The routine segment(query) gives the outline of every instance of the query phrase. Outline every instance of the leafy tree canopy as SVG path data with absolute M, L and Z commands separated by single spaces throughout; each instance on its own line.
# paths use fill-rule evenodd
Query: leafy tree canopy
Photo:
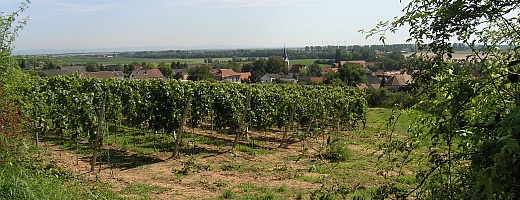
M 403 8 L 404 14 L 393 21 L 380 22 L 373 30 L 367 31 L 368 37 L 380 34 L 380 38 L 384 43 L 387 32 L 394 32 L 405 25 L 409 29 L 410 37 L 407 42 L 413 42 L 421 49 L 427 52 L 433 52 L 434 56 L 422 54 L 406 64 L 409 69 L 420 70 L 414 77 L 414 87 L 421 101 L 416 107 L 422 114 L 417 123 L 410 127 L 411 134 L 408 140 L 390 139 L 381 145 L 385 151 L 382 162 L 392 163 L 385 169 L 398 171 L 399 167 L 389 166 L 399 163 L 408 167 L 420 160 L 421 166 L 416 168 L 416 179 L 412 188 L 403 187 L 401 174 L 390 176 L 393 180 L 379 190 L 379 198 L 384 198 L 394 195 L 393 198 L 406 198 L 412 196 L 419 199 L 516 199 L 520 197 L 520 146 L 518 142 L 520 138 L 520 92 L 518 86 L 520 51 L 518 47 L 520 43 L 520 2 L 516 0 L 451 0 L 445 1 L 413 0 Z M 453 60 L 453 42 L 461 43 L 471 49 L 471 55 L 461 60 Z M 404 155 L 412 155 L 418 148 L 429 149 L 425 157 L 416 158 L 412 156 L 398 157 Z
M 347 64 L 343 66 L 342 66 L 338 69 L 339 77 L 341 80 L 347 84 L 352 86 L 356 86 L 356 84 L 363 83 L 367 83 L 367 78 L 366 74 L 367 72 L 361 65 L 357 64 Z
M 198 81 L 201 80 L 213 80 L 213 77 L 211 71 L 212 70 L 210 66 L 208 65 L 201 65 L 203 66 L 199 66 L 191 68 L 188 69 L 188 80 Z

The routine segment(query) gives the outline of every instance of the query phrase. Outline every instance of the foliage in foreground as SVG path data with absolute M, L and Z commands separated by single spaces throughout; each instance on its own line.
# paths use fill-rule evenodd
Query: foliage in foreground
M 4 15 L 4 11 L 0 13 L 0 199 L 97 199 L 116 198 L 114 194 L 109 192 L 105 187 L 98 184 L 90 185 L 74 179 L 70 174 L 61 171 L 56 167 L 52 165 L 45 165 L 43 161 L 38 159 L 34 143 L 29 138 L 31 123 L 23 111 L 22 107 L 25 103 L 21 95 L 27 86 L 28 80 L 28 76 L 23 74 L 20 69 L 18 69 L 16 60 L 11 54 L 11 44 L 14 40 L 18 32 L 26 23 L 26 18 L 17 22 L 17 17 L 28 8 L 29 1 L 24 1 L 16 12 Z
M 27 133 L 31 133 L 29 120 L 24 117 L 17 103 L 21 100 L 16 95 L 17 87 L 5 87 L 4 83 L 11 84 L 4 79 L 0 81 L 0 190 L 0 199 L 84 199 L 117 198 L 115 194 L 109 191 L 106 187 L 99 184 L 91 184 L 82 180 L 77 180 L 70 174 L 62 171 L 54 165 L 46 165 L 44 161 L 37 157 L 39 155 L 33 141 Z M 13 78 L 23 79 L 22 75 Z M 17 72 L 15 68 L 8 71 Z M 19 72 L 10 75 L 22 74 Z
M 414 42 L 423 50 L 434 53 L 434 56 L 422 55 L 410 62 L 409 70 L 420 69 L 414 78 L 415 90 L 421 94 L 421 102 L 414 107 L 427 113 L 417 119 L 417 123 L 409 129 L 411 138 L 390 138 L 380 146 L 384 153 L 382 161 L 394 161 L 395 167 L 386 169 L 388 173 L 383 173 L 388 180 L 387 184 L 381 187 L 378 198 L 390 198 L 403 199 L 411 197 L 433 199 L 518 199 L 520 195 L 520 161 L 520 146 L 518 142 L 520 138 L 520 93 L 518 85 L 518 74 L 520 70 L 520 49 L 518 45 L 520 41 L 520 2 L 511 0 L 439 1 L 413 0 L 404 7 L 404 15 L 395 19 L 392 23 L 382 22 L 373 30 L 369 32 L 369 36 L 383 33 L 381 39 L 385 39 L 384 31 L 394 31 L 403 26 L 409 26 L 411 36 L 408 41 Z M 472 54 L 463 60 L 452 60 L 453 49 L 452 44 L 453 39 L 457 39 L 472 50 Z M 414 188 L 403 187 L 403 177 L 408 173 L 415 173 Z M 418 170 L 411 172 L 402 171 L 404 166 L 414 166 Z M 507 46 L 506 50 L 498 48 L 499 44 Z

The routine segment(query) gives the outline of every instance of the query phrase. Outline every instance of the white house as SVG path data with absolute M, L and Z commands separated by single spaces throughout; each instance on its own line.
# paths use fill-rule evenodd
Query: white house
M 275 79 L 280 78 L 280 75 L 276 74 L 266 74 L 262 77 L 261 78 L 261 82 L 264 83 L 272 83 Z

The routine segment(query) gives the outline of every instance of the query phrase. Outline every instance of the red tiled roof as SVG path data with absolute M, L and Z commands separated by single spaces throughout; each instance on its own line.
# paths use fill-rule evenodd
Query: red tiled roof
M 338 68 L 337 68 L 326 67 L 322 68 L 322 73 L 328 73 L 332 71 L 334 72 L 338 72 Z
M 219 69 L 221 70 L 217 70 L 219 71 L 213 74 L 214 77 L 221 77 L 223 78 L 231 76 L 241 76 L 240 74 L 236 72 L 231 69 Z
M 362 83 L 358 84 L 357 83 L 357 88 L 360 89 L 367 89 L 368 87 L 366 84 Z
M 312 77 L 314 78 L 310 78 L 310 82 L 311 81 L 315 83 L 323 83 L 324 79 L 323 77 Z
M 133 76 L 137 79 L 150 78 L 163 78 L 164 76 L 159 69 L 149 69 L 147 70 L 136 70 L 132 71 Z
M 113 71 L 113 73 L 115 77 L 119 76 L 123 76 L 124 78 L 124 74 L 125 75 L 123 71 Z
M 249 78 L 251 75 L 251 73 L 249 72 L 242 72 L 244 73 L 240 73 L 240 79 L 249 79 Z
M 354 61 L 347 61 L 347 63 L 355 64 L 359 64 L 364 68 L 368 67 L 367 66 L 367 62 L 364 60 L 358 60 Z

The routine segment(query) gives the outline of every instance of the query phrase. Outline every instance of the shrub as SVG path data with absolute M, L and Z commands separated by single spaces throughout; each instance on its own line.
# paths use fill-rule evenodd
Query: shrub
M 338 139 L 333 140 L 327 147 L 325 151 L 324 157 L 332 161 L 339 162 L 348 160 L 352 157 L 352 153 L 350 149 L 348 149 L 346 139 L 342 138 L 338 138 Z
M 416 103 L 413 97 L 409 93 L 405 92 L 397 92 L 395 93 L 388 90 L 384 88 L 379 88 L 381 89 L 370 89 L 366 90 L 367 96 L 367 100 L 369 107 L 382 107 L 389 108 L 394 106 L 397 104 L 402 106 L 403 107 L 407 108 L 411 107 Z
M 254 149 L 248 146 L 242 145 L 237 145 L 236 147 L 236 151 L 237 150 L 241 152 L 247 153 L 254 154 Z
M 225 190 L 223 194 L 222 194 L 220 198 L 223 199 L 230 199 L 234 197 L 235 195 L 235 193 L 231 190 Z

